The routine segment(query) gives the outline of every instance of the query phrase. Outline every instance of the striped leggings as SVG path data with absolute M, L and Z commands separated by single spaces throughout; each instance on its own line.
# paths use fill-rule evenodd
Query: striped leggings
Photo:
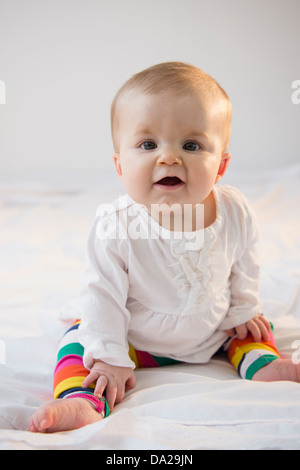
M 108 416 L 109 410 L 105 397 L 100 398 L 94 397 L 94 388 L 93 384 L 88 388 L 82 388 L 81 385 L 84 379 L 88 376 L 89 372 L 83 365 L 83 359 L 84 349 L 78 339 L 78 330 L 81 320 L 77 320 L 73 325 L 65 334 L 60 342 L 57 360 L 57 364 L 54 373 L 54 380 L 53 391 L 55 399 L 61 399 L 79 397 L 89 400 L 98 412 L 104 417 Z M 254 374 L 261 368 L 279 357 L 279 353 L 276 347 L 272 332 L 270 332 L 268 342 L 255 343 L 251 335 L 244 340 L 239 340 L 235 338 L 231 341 L 227 351 L 228 359 L 237 371 L 241 378 L 251 380 Z M 173 359 L 154 356 L 144 351 L 138 351 L 129 345 L 129 355 L 135 364 L 136 368 L 153 367 L 175 364 L 180 362 Z

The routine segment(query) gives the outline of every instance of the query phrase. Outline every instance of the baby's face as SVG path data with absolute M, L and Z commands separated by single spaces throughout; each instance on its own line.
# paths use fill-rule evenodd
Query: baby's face
M 118 132 L 119 142 L 119 152 L 114 154 L 113 158 L 119 175 L 129 196 L 135 201 L 145 205 L 149 210 L 152 204 L 191 204 L 204 203 L 210 194 L 213 186 L 220 177 L 217 176 L 222 158 L 222 152 L 224 144 L 224 114 L 218 106 L 203 106 L 195 95 L 190 94 L 179 96 L 168 91 L 157 95 L 135 95 L 130 101 L 130 105 L 124 105 L 120 111 Z

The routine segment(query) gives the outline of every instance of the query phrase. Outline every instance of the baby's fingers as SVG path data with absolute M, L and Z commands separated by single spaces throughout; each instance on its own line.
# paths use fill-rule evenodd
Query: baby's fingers
M 111 411 L 114 407 L 115 403 L 117 403 L 122 400 L 117 398 L 119 392 L 118 389 L 117 384 L 113 384 L 111 383 L 107 386 L 106 391 L 106 398 L 108 405 Z
M 258 329 L 262 340 L 264 341 L 268 341 L 269 339 L 269 333 L 271 330 L 271 328 L 269 322 L 262 316 L 254 318 L 254 321 L 257 326 Z
M 261 331 L 259 325 L 253 320 L 249 320 L 251 321 L 247 322 L 247 327 L 253 338 L 254 342 L 260 342 L 262 338 L 262 336 Z
M 271 331 L 271 326 L 269 321 L 262 315 L 259 316 L 259 321 L 266 327 L 267 331 Z
M 243 324 L 236 327 L 237 338 L 241 340 L 244 340 L 247 336 L 248 332 L 248 328 L 247 328 L 246 324 Z
M 96 386 L 94 391 L 94 395 L 98 397 L 102 397 L 103 394 L 106 387 L 107 387 L 108 381 L 107 377 L 103 375 L 101 375 L 98 379 L 96 383 Z
M 99 378 L 99 372 L 95 370 L 91 370 L 89 374 L 84 380 L 82 383 L 82 387 L 85 388 L 89 387 L 92 383 L 96 383 Z

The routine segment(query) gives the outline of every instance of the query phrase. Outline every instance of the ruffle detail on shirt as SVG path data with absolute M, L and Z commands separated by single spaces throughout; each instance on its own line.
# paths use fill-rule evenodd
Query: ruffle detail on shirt
M 228 274 L 226 271 L 226 265 L 222 248 L 222 243 L 217 232 L 211 230 L 205 233 L 205 239 L 202 247 L 197 250 L 186 250 L 186 245 L 185 240 L 172 240 L 171 247 L 172 254 L 178 261 L 169 266 L 174 271 L 175 279 L 178 283 L 178 289 L 177 294 L 185 308 L 180 314 L 187 315 L 203 313 L 204 317 L 211 314 L 214 316 L 212 308 L 216 302 L 221 285 L 224 290 L 224 280 Z

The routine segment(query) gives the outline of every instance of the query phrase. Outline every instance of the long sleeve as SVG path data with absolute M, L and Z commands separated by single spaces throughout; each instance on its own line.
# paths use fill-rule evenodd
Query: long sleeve
M 259 247 L 260 235 L 254 210 L 245 198 L 239 192 L 239 198 L 241 204 L 237 219 L 237 223 L 233 223 L 233 231 L 240 234 L 241 244 L 236 248 L 237 257 L 232 266 L 229 280 L 230 296 L 230 306 L 228 312 L 219 329 L 223 330 L 233 328 L 250 320 L 256 315 L 261 313 L 261 304 L 259 299 L 260 289 L 260 262 Z
M 257 264 L 258 248 L 258 244 L 253 244 L 245 250 L 241 258 L 233 265 L 230 278 L 230 288 L 231 294 L 230 307 L 227 316 L 223 321 L 219 329 L 223 330 L 233 328 L 250 320 L 256 315 L 261 313 L 261 306 L 259 300 L 259 276 L 260 270 L 258 262 Z
M 98 359 L 112 365 L 134 368 L 134 363 L 129 359 L 127 337 L 130 319 L 130 313 L 126 307 L 129 284 L 125 261 L 126 255 L 125 243 L 120 247 L 120 241 L 112 237 L 99 237 L 99 230 L 103 222 L 101 218 L 95 221 L 88 237 L 86 267 L 84 273 L 80 299 L 81 318 L 82 322 L 79 331 L 80 342 L 85 349 L 84 358 L 84 365 L 90 369 L 94 362 Z

